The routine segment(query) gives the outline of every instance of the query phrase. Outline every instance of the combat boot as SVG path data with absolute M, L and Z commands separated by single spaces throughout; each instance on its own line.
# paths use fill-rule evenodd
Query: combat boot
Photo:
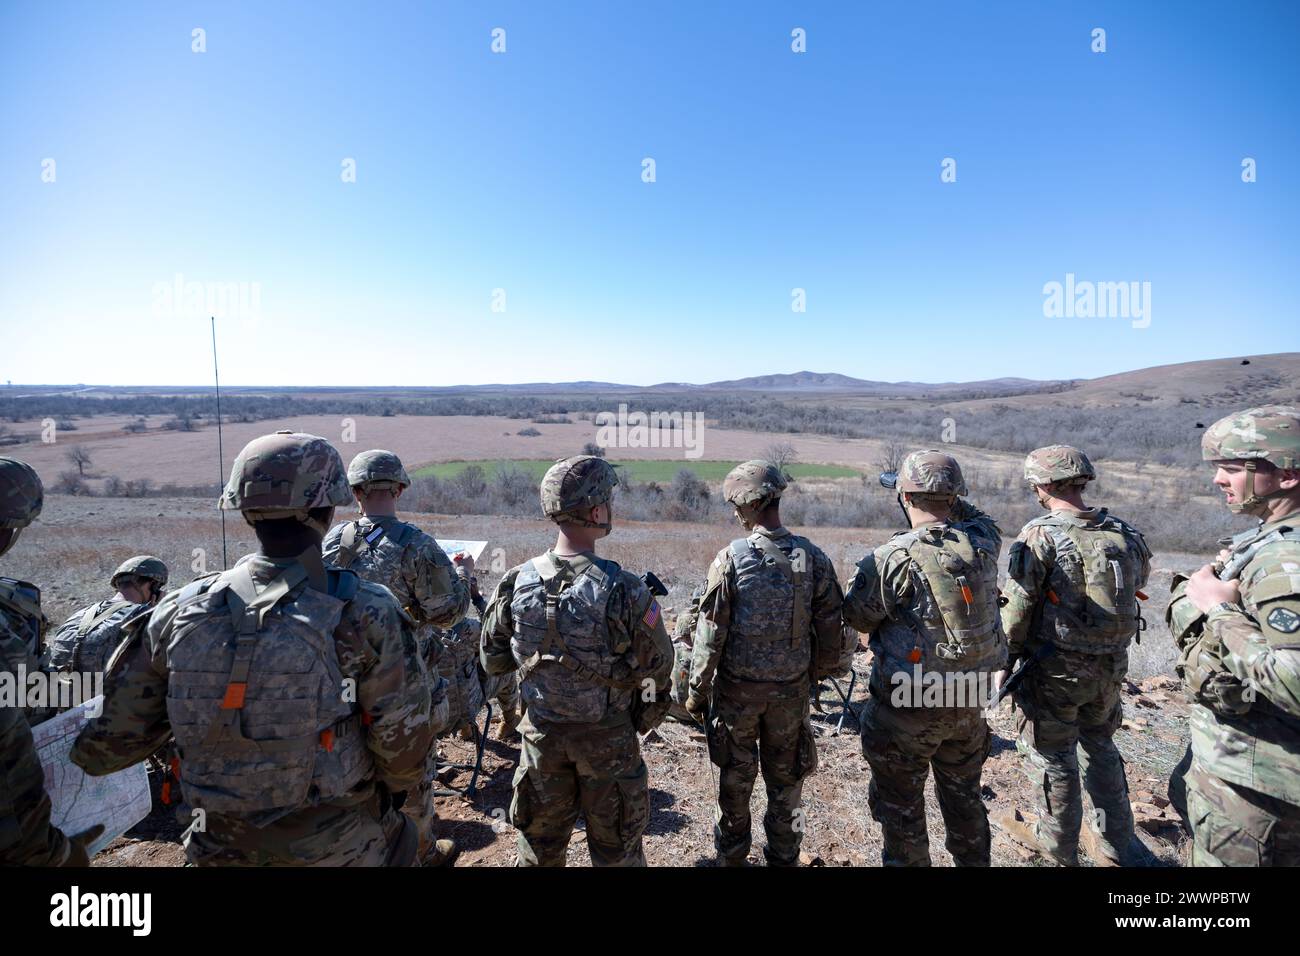
M 1085 822 L 1081 829 L 1080 837 L 1084 849 L 1097 867 L 1120 867 L 1124 865 L 1120 860 L 1109 854 L 1105 847 L 1105 842 L 1093 826 Z
M 438 839 L 430 846 L 422 847 L 421 860 L 421 867 L 452 867 L 459 854 L 459 848 L 453 839 Z
M 1053 861 L 1062 866 L 1078 866 L 1077 858 L 1073 860 L 1066 860 L 1047 850 L 1038 836 L 1033 822 L 1026 820 L 1019 810 L 989 816 L 990 825 L 1000 831 L 1007 839 L 1023 848 Z

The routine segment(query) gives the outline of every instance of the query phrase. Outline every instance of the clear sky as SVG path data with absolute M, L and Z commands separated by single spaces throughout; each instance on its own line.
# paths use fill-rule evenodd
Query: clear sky
M 1294 3 L 566 3 L 2 3 L 0 12 L 0 382 L 199 385 L 212 374 L 205 306 L 192 300 L 211 283 L 245 283 L 247 307 L 232 302 L 217 326 L 228 384 L 434 385 L 591 379 L 636 383 L 712 380 L 805 369 L 887 380 L 1089 377 L 1143 366 L 1246 353 L 1298 350 L 1300 4 Z M 1044 317 L 1044 283 L 1076 281 L 1150 282 L 1149 319 Z M 1256 160 L 1257 182 L 1242 183 L 1243 158 Z M 806 53 L 791 51 L 793 29 L 806 30 Z M 956 182 L 941 182 L 943 159 L 956 160 Z M 806 289 L 806 312 L 791 311 L 794 288 Z M 176 280 L 202 285 L 169 302 Z M 493 53 L 493 28 L 505 29 L 505 53 Z M 1105 53 L 1092 52 L 1095 27 L 1105 28 Z M 654 159 L 655 182 L 643 182 L 643 159 Z

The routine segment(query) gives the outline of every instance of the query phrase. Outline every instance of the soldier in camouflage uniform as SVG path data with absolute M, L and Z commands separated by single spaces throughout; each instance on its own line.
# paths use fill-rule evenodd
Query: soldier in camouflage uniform
M 649 820 L 648 780 L 637 736 L 657 726 L 668 706 L 672 651 L 657 602 L 641 579 L 594 552 L 595 543 L 612 529 L 612 493 L 618 481 L 613 468 L 600 457 L 579 456 L 555 462 L 541 484 L 542 511 L 559 526 L 555 548 L 506 572 L 490 600 L 483 621 L 481 663 L 489 676 L 517 670 L 525 712 L 521 725 L 521 760 L 514 777 L 510 820 L 518 832 L 518 866 L 563 866 L 572 830 L 580 813 L 585 816 L 588 849 L 595 866 L 645 866 L 642 837 Z
M 49 673 L 74 673 L 103 672 L 110 656 L 120 642 L 124 627 L 137 617 L 147 615 L 162 597 L 168 580 L 168 568 L 158 557 L 139 555 L 128 559 L 119 566 L 110 579 L 110 585 L 116 592 L 112 598 L 82 608 L 69 617 L 49 641 L 41 660 L 41 667 Z
M 431 682 L 432 724 L 435 735 L 449 726 L 450 707 L 447 698 L 447 682 L 440 676 L 439 659 L 442 647 L 437 629 L 452 627 L 464 618 L 468 605 L 473 559 L 458 554 L 455 566 L 434 538 L 415 526 L 396 517 L 397 501 L 411 482 L 398 456 L 386 450 L 369 450 L 356 455 L 349 465 L 346 478 L 363 517 L 342 522 L 331 529 L 323 544 L 324 560 L 357 573 L 364 580 L 388 588 L 417 623 L 416 640 Z M 446 865 L 454 859 L 456 850 L 453 840 L 432 840 L 434 816 L 432 785 L 436 750 L 430 752 L 430 764 L 424 781 L 410 795 L 403 808 L 420 830 L 420 857 L 426 865 Z
M 1035 797 L 1039 821 L 1032 829 L 1011 815 L 996 821 L 1008 834 L 1065 866 L 1076 865 L 1083 810 L 1080 775 L 1098 814 L 1083 835 L 1097 865 L 1127 865 L 1135 832 L 1123 761 L 1112 739 L 1122 720 L 1121 690 L 1128 666 L 1127 646 L 1141 625 L 1138 601 L 1150 571 L 1150 552 L 1140 532 L 1105 510 L 1085 506 L 1082 489 L 1097 476 L 1086 454 L 1068 445 L 1052 445 L 1032 451 L 1025 460 L 1024 476 L 1048 514 L 1030 521 L 1012 546 L 1002 616 L 1011 661 L 1036 657 L 1014 697 L 1020 708 L 1018 744 Z
M 980 792 L 981 768 L 991 748 L 991 735 L 984 716 L 979 684 L 1006 665 L 1006 645 L 998 614 L 997 565 L 1001 535 L 994 521 L 960 497 L 967 492 L 958 463 L 945 453 L 925 451 L 909 453 L 901 465 L 896 486 L 913 530 L 899 533 L 862 560 L 844 598 L 843 617 L 852 628 L 870 635 L 873 663 L 869 684 L 870 695 L 860 718 L 863 751 L 873 771 L 867 796 L 872 815 L 883 826 L 882 862 L 887 866 L 926 866 L 930 865 L 924 798 L 927 770 L 933 767 L 937 794 L 947 830 L 946 845 L 958 866 L 987 866 L 990 862 L 990 831 Z M 922 687 L 939 687 L 940 694 L 919 694 Z
M 440 632 L 443 649 L 440 661 L 440 673 L 448 682 L 448 697 L 452 724 L 465 739 L 474 739 L 473 724 L 479 711 L 487 703 L 495 702 L 499 707 L 502 720 L 498 730 L 498 739 L 505 741 L 518 736 L 517 727 L 522 716 L 520 711 L 517 679 L 514 671 L 489 677 L 483 670 L 479 661 L 479 650 L 481 638 L 481 615 L 486 612 L 487 602 L 478 589 L 477 579 L 472 580 L 471 599 L 480 617 L 467 617 L 451 629 Z
M 1180 650 L 1178 669 L 1191 702 L 1191 769 L 1187 779 L 1187 812 L 1193 836 L 1193 864 L 1199 866 L 1300 866 L 1300 407 L 1272 405 L 1250 409 L 1218 420 L 1202 437 L 1203 458 L 1216 466 L 1214 482 L 1225 493 L 1228 509 L 1258 518 L 1259 525 L 1233 537 L 1215 563 L 1206 565 L 1189 577 L 1176 574 L 1166 618 Z
M 100 835 L 102 827 L 70 838 L 50 824 L 51 802 L 45 790 L 43 772 L 29 727 L 44 715 L 16 703 L 0 703 L 0 866 L 85 866 L 88 862 L 86 846 Z M 0 667 L 19 688 L 27 683 L 19 675 L 38 671 L 36 655 L 46 620 L 41 610 L 39 590 L 34 585 L 0 576 Z M 43 508 L 43 487 L 35 471 L 27 463 L 0 456 L 0 556 L 10 550 L 19 538 L 21 530 L 37 518 Z
M 84 728 L 72 750 L 72 761 L 93 775 L 114 772 L 144 759 L 174 735 L 185 802 L 201 814 L 184 836 L 187 858 L 196 865 L 411 865 L 418 845 L 414 826 L 392 806 L 398 795 L 420 784 L 433 740 L 428 682 L 413 634 L 414 623 L 386 588 L 363 581 L 354 572 L 324 566 L 319 549 L 336 507 L 352 500 L 338 453 L 324 438 L 284 431 L 250 441 L 235 461 L 220 507 L 242 511 L 262 546 L 227 571 L 206 576 L 165 597 L 144 625 L 130 628 L 108 666 L 103 715 Z
M 696 719 L 707 724 L 710 759 L 721 769 L 713 839 L 720 864 L 745 866 L 751 843 L 750 801 L 760 764 L 767 794 L 765 858 L 770 866 L 796 866 L 804 828 L 799 821 L 804 780 L 817 768 L 817 749 L 809 716 L 811 680 L 821 679 L 815 659 L 819 647 L 839 647 L 842 642 L 841 591 L 831 560 L 806 538 L 790 533 L 780 522 L 779 501 L 787 481 L 772 463 L 755 459 L 735 467 L 724 480 L 723 495 L 750 536 L 734 540 L 714 558 L 699 607 L 686 709 Z

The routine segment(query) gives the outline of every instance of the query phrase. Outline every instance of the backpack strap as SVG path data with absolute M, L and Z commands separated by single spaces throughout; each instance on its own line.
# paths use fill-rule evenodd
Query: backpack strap
M 384 536 L 385 532 L 382 526 L 377 524 L 369 531 L 363 535 L 360 531 L 359 522 L 353 521 L 344 526 L 340 539 L 340 547 L 333 563 L 341 568 L 348 569 L 361 552 L 372 550 Z
M 532 559 L 532 564 L 543 584 L 545 594 L 546 634 L 540 647 L 519 668 L 520 683 L 543 661 L 558 663 L 579 678 L 616 689 L 634 689 L 640 686 L 639 682 L 630 679 L 621 681 L 602 675 L 571 656 L 558 629 L 558 606 L 564 590 L 573 580 L 556 563 L 552 554 L 548 552 Z M 601 574 L 605 576 L 605 569 L 597 567 Z
M 88 606 L 83 613 L 76 633 L 78 637 L 83 637 L 114 615 L 129 602 L 122 601 L 111 601 L 98 615 L 94 614 L 96 605 Z

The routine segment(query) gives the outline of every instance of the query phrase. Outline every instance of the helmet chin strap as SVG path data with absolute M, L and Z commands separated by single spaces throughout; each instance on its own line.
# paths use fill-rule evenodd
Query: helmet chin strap
M 1260 494 L 1255 491 L 1254 481 L 1257 470 L 1257 462 L 1251 458 L 1244 461 L 1244 467 L 1246 471 L 1245 496 L 1240 502 L 1228 505 L 1228 509 L 1233 513 L 1244 513 L 1256 516 L 1266 502 L 1287 493 L 1285 489 L 1277 489 L 1272 492 Z

